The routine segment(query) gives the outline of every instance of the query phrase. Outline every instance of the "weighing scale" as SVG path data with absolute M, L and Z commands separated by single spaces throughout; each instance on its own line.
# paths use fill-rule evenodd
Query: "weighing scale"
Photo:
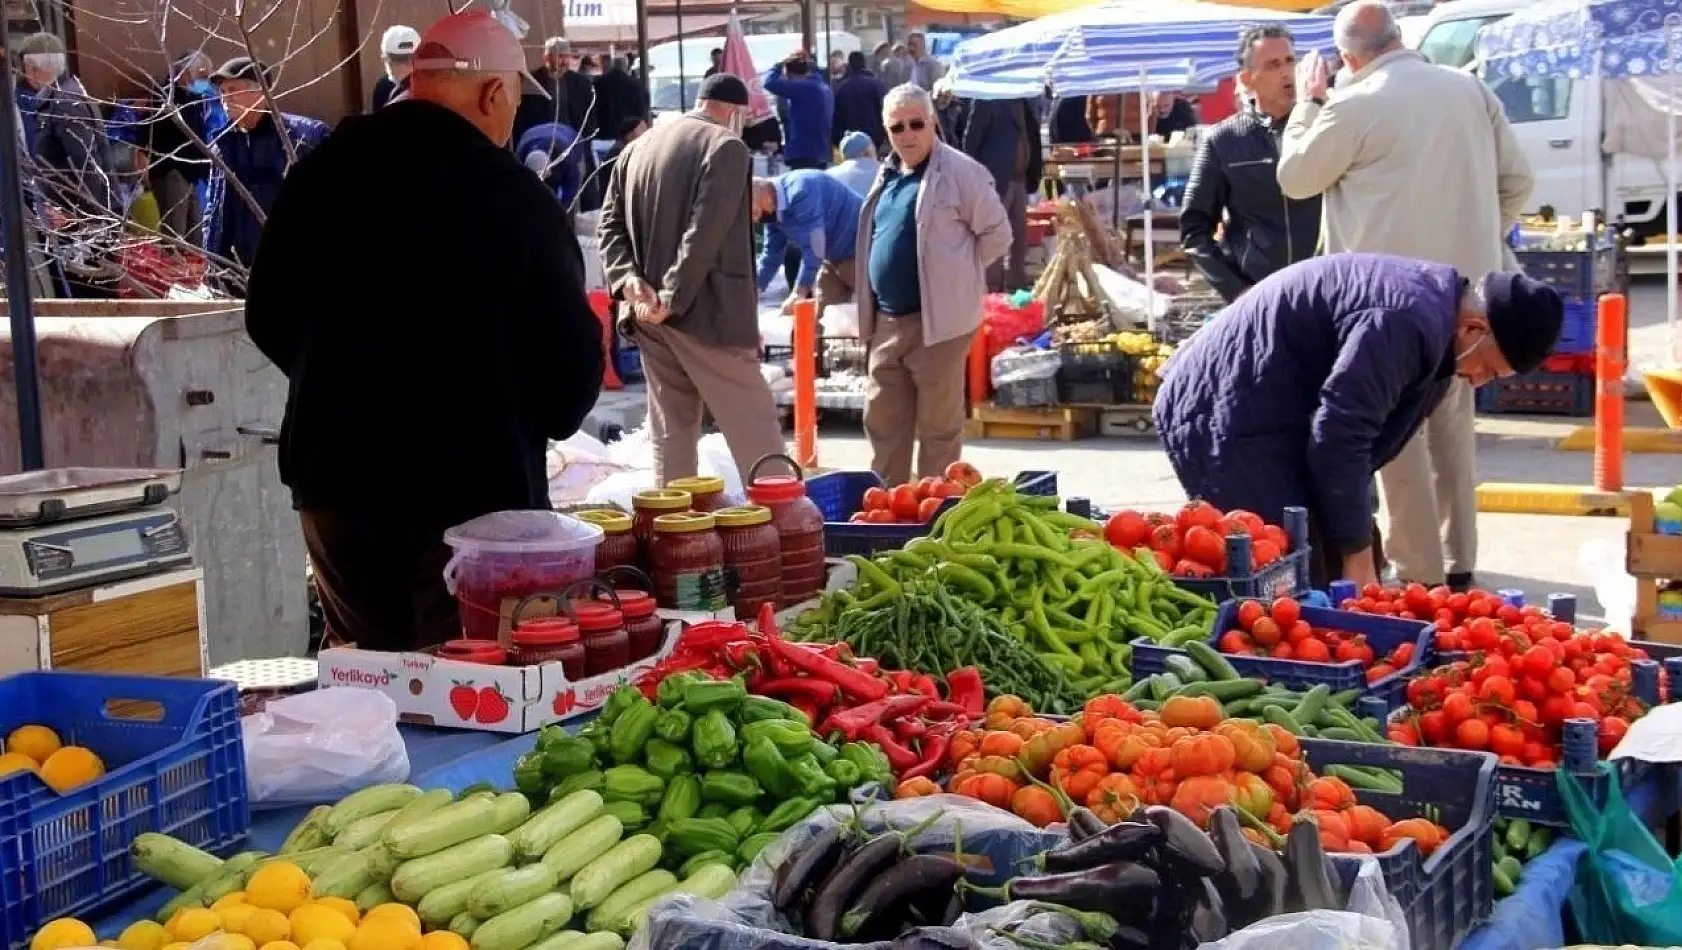
M 162 503 L 180 487 L 180 473 L 148 470 L 69 468 L 0 477 L 0 597 L 37 597 L 96 586 L 119 580 L 153 575 L 192 564 L 192 552 L 178 515 Z

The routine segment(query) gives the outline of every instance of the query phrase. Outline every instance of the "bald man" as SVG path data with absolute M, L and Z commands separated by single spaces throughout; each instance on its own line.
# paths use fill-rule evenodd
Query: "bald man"
M 598 396 L 603 372 L 602 330 L 584 295 L 581 255 L 558 202 L 507 147 L 527 75 L 518 41 L 494 16 L 477 10 L 446 17 L 424 32 L 414 54 L 409 96 L 367 116 L 349 117 L 289 175 L 267 220 L 251 279 L 245 315 L 251 339 L 288 376 L 288 399 L 279 448 L 280 477 L 293 493 L 331 634 L 367 649 L 409 650 L 461 636 L 461 620 L 441 575 L 450 553 L 441 540 L 446 529 L 492 511 L 549 508 L 546 445 L 574 433 Z
M 1295 85 L 1297 101 L 1285 125 L 1277 174 L 1282 193 L 1294 201 L 1323 195 L 1323 242 L 1326 253 L 1353 251 L 1397 255 L 1450 265 L 1462 275 L 1516 269 L 1505 265 L 1504 238 L 1529 199 L 1534 179 L 1498 101 L 1477 77 L 1430 63 L 1404 46 L 1399 26 L 1389 8 L 1376 0 L 1357 0 L 1338 13 L 1333 32 L 1345 71 L 1334 91 L 1328 91 L 1328 69 L 1317 53 L 1300 62 Z M 1421 431 L 1378 475 L 1384 504 L 1385 552 L 1403 580 L 1471 586 L 1476 556 L 1474 399 L 1470 385 L 1456 381 Z

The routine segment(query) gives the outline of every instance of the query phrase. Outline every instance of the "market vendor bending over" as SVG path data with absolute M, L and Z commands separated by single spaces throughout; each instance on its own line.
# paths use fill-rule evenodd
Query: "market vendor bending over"
M 772 179 L 756 179 L 753 184 L 753 216 L 765 225 L 764 241 L 757 267 L 757 284 L 761 293 L 765 292 L 791 246 L 802 260 L 795 283 L 785 304 L 786 312 L 796 300 L 816 297 L 819 317 L 826 306 L 852 301 L 856 285 L 855 240 L 863 199 L 844 182 L 822 170 L 794 170 Z
M 1564 303 L 1554 290 L 1522 274 L 1493 272 L 1468 280 L 1449 266 L 1384 255 L 1343 253 L 1294 264 L 1263 280 L 1198 331 L 1166 365 L 1153 414 L 1165 450 L 1188 497 L 1204 499 L 1224 509 L 1245 508 L 1276 524 L 1289 505 L 1310 511 L 1311 570 L 1316 588 L 1339 577 L 1362 583 L 1377 581 L 1383 557 L 1372 505 L 1373 474 L 1398 454 L 1459 375 L 1474 387 L 1539 367 L 1560 335 Z

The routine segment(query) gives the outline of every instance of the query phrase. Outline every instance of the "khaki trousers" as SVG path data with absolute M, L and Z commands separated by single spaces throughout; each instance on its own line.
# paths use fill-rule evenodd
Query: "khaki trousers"
M 710 411 L 724 437 L 745 483 L 750 468 L 763 456 L 785 452 L 778 413 L 770 390 L 760 370 L 759 354 L 755 349 L 727 347 L 705 343 L 672 327 L 638 322 L 635 332 L 647 385 L 649 422 L 656 485 L 664 485 L 673 479 L 697 475 L 698 463 L 697 443 L 702 433 L 703 409 Z
M 857 271 L 855 259 L 850 258 L 840 262 L 823 261 L 817 275 L 815 291 L 818 318 L 821 320 L 825 309 L 828 305 L 847 303 L 853 300 L 855 295 Z
M 1442 402 L 1400 455 L 1378 472 L 1386 553 L 1402 580 L 1434 585 L 1444 582 L 1445 575 L 1474 572 L 1477 547 L 1475 476 L 1476 449 L 1474 391 L 1465 381 L 1456 378 Z
M 914 445 L 918 477 L 938 476 L 961 455 L 965 410 L 965 375 L 968 351 L 973 333 L 925 347 L 921 314 L 878 316 L 869 344 L 868 371 L 870 379 L 863 423 L 873 451 L 873 470 L 893 486 L 911 480 Z

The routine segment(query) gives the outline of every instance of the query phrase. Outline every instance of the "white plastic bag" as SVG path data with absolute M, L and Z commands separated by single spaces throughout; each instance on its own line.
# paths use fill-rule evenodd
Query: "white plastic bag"
M 242 719 L 248 788 L 254 807 L 272 807 L 331 802 L 368 785 L 404 781 L 411 771 L 405 745 L 397 726 L 397 711 L 393 701 L 382 693 L 354 687 L 316 690 L 271 701 L 263 711 Z

